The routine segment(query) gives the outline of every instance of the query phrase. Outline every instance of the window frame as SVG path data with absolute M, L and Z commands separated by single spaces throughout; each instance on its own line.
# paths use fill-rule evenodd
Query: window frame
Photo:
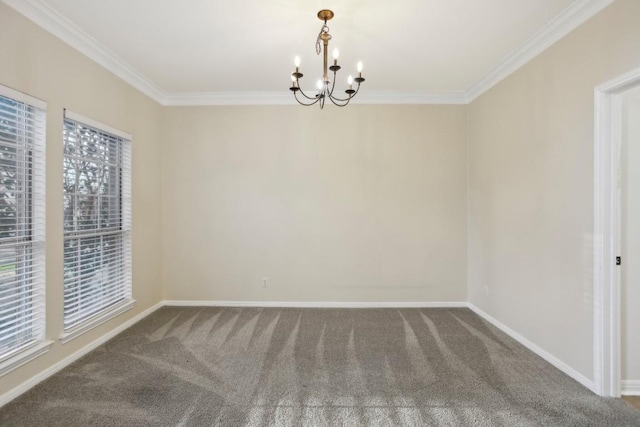
M 71 232 L 64 230 L 63 240 L 65 245 L 69 239 L 81 239 L 96 236 L 104 237 L 113 235 L 120 236 L 120 250 L 113 255 L 116 259 L 120 257 L 122 261 L 122 281 L 118 286 L 124 289 L 125 295 L 122 300 L 101 307 L 91 314 L 68 327 L 64 326 L 67 320 L 67 310 L 63 308 L 63 332 L 59 339 L 63 344 L 81 335 L 107 321 L 134 307 L 136 301 L 133 299 L 132 280 L 132 263 L 131 204 L 131 164 L 132 136 L 120 130 L 73 112 L 64 110 L 63 128 L 67 126 L 65 122 L 69 121 L 100 134 L 119 139 L 119 155 L 117 168 L 118 178 L 118 190 L 119 228 L 115 230 L 111 228 L 101 232 L 97 228 L 86 233 L 76 230 Z M 63 147 L 66 147 L 67 141 L 63 134 Z M 66 290 L 63 290 L 63 302 L 67 296 Z M 66 152 L 63 156 L 63 162 L 68 158 Z M 63 279 L 65 286 L 67 281 Z M 65 189 L 62 193 L 66 195 Z
M 46 340 L 46 292 L 45 233 L 46 187 L 45 182 L 46 168 L 45 161 L 46 139 L 46 102 L 6 86 L 0 84 L 0 96 L 23 105 L 35 122 L 35 128 L 31 131 L 32 135 L 19 146 L 16 138 L 16 157 L 20 149 L 24 150 L 21 168 L 16 165 L 16 176 L 21 176 L 19 181 L 24 188 L 22 198 L 22 216 L 16 216 L 16 224 L 22 224 L 29 231 L 23 236 L 16 236 L 14 242 L 3 240 L 0 245 L 6 248 L 24 246 L 25 256 L 20 262 L 28 264 L 22 286 L 30 293 L 31 312 L 28 323 L 30 327 L 30 338 L 0 354 L 0 376 L 8 373 L 47 352 L 54 341 Z M 17 133 L 25 139 L 27 122 L 15 122 L 21 126 Z

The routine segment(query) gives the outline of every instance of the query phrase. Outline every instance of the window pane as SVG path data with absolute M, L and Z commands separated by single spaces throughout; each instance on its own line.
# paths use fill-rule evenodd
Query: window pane
M 30 327 L 21 327 L 29 325 L 31 321 L 32 291 L 25 281 L 25 270 L 29 264 L 28 252 L 25 247 L 12 247 L 2 246 L 0 252 L 0 354 L 17 347 L 22 343 L 31 340 L 33 331 Z
M 14 144 L 16 143 L 16 135 L 19 124 L 17 119 L 19 103 L 8 98 L 4 97 L 0 97 L 0 141 L 7 142 Z
M 34 229 L 39 228 L 38 238 L 42 239 L 44 235 L 43 215 L 38 215 L 39 222 L 34 224 L 34 201 L 40 206 L 44 206 L 43 170 L 33 170 L 34 146 L 42 155 L 44 146 L 44 111 L 43 111 L 0 95 L 0 358 L 42 337 L 44 320 L 43 301 L 44 287 L 42 270 L 44 262 L 41 245 L 37 256 L 38 262 L 34 262 Z M 39 184 L 36 193 L 34 184 L 37 180 Z M 42 161 L 44 156 L 38 158 Z
M 121 191 L 121 182 L 123 170 L 122 154 L 124 145 L 128 141 L 66 118 L 64 136 L 64 226 L 65 232 L 64 255 L 64 317 L 65 331 L 70 329 L 92 316 L 130 297 L 130 287 L 126 265 L 126 255 L 123 244 L 127 230 L 123 230 Z

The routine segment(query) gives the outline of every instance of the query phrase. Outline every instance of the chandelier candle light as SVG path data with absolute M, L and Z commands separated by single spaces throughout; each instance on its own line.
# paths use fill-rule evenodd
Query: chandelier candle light
M 297 102 L 305 106 L 310 106 L 318 103 L 322 109 L 327 98 L 336 106 L 343 107 L 347 105 L 350 101 L 358 92 L 360 88 L 360 84 L 366 80 L 362 76 L 362 62 L 358 62 L 357 67 L 358 75 L 355 79 L 350 75 L 347 80 L 348 88 L 345 92 L 348 98 L 339 98 L 333 95 L 335 87 L 336 73 L 342 68 L 338 65 L 339 49 L 333 49 L 333 65 L 328 67 L 328 47 L 329 41 L 332 37 L 329 33 L 329 28 L 326 22 L 334 17 L 334 13 L 330 10 L 322 10 L 317 13 L 318 18 L 324 22 L 317 39 L 316 44 L 316 52 L 319 56 L 323 51 L 323 78 L 317 82 L 318 93 L 313 96 L 309 96 L 304 93 L 300 87 L 299 80 L 304 76 L 300 71 L 300 59 L 297 55 L 294 62 L 295 64 L 295 71 L 291 74 L 292 82 L 291 92 L 292 91 Z M 333 71 L 333 81 L 329 81 L 328 70 Z M 353 87 L 354 80 L 357 84 L 356 90 Z M 302 98 L 299 98 L 298 93 L 302 94 Z

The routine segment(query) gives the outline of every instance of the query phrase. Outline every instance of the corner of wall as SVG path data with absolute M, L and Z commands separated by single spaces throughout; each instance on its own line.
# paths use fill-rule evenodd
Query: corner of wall
M 467 215 L 466 230 L 466 300 L 469 304 L 471 301 L 470 284 L 470 269 L 471 265 L 470 260 L 471 260 L 470 247 L 470 230 L 471 226 L 470 195 L 471 186 L 470 185 L 470 154 L 471 134 L 469 129 L 470 125 L 470 115 L 471 103 L 466 104 L 464 109 L 465 113 L 465 120 L 464 127 L 466 151 L 465 159 L 466 175 L 466 211 Z

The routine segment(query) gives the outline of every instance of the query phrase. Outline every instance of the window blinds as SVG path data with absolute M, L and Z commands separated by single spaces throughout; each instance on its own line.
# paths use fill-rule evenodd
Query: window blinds
M 43 102 L 0 85 L 0 361 L 5 359 L 31 344 L 44 339 L 45 304 L 44 297 L 44 279 L 45 175 L 44 155 L 45 145 L 45 106 Z
M 131 224 L 130 163 L 130 141 L 121 136 L 102 130 L 95 126 L 74 119 L 67 113 L 64 122 L 64 279 L 64 330 L 68 331 L 101 312 L 131 299 L 131 249 L 130 236 Z

